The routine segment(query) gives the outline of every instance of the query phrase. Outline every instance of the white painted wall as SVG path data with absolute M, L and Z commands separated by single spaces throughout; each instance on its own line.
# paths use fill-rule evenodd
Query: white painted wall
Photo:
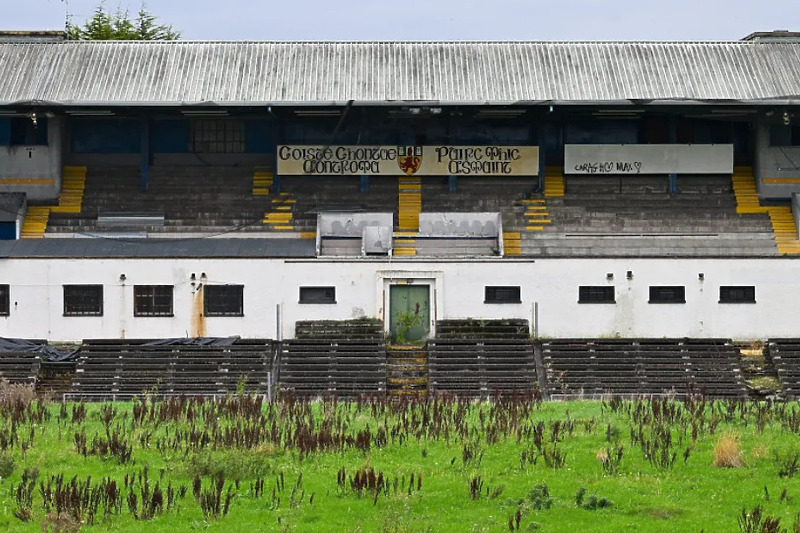
M 43 180 L 41 184 L 34 183 L 19 184 L 7 183 L 3 185 L 3 191 L 8 192 L 27 192 L 28 199 L 39 200 L 57 199 L 60 191 L 62 160 L 61 154 L 62 120 L 57 117 L 49 118 L 48 127 L 48 146 L 0 146 L 0 179 Z
M 45 338 L 60 342 L 85 338 L 151 338 L 204 335 L 278 338 L 276 308 L 280 305 L 282 338 L 292 338 L 296 320 L 321 319 L 344 319 L 367 316 L 383 318 L 384 291 L 394 278 L 433 285 L 432 313 L 437 318 L 513 318 L 532 319 L 534 302 L 538 303 L 538 334 L 543 337 L 678 337 L 727 337 L 742 339 L 800 335 L 800 261 L 777 259 L 547 259 L 534 261 L 493 259 L 479 262 L 357 261 L 234 259 L 162 259 L 7 259 L 0 262 L 0 283 L 10 284 L 11 315 L 0 319 L 0 336 Z M 209 283 L 244 284 L 244 317 L 205 317 L 205 331 L 198 331 L 201 303 L 190 283 L 190 273 L 206 273 Z M 174 284 L 174 317 L 133 318 L 133 284 Z M 104 317 L 63 317 L 63 284 L 104 284 Z M 616 305 L 577 304 L 578 285 L 616 285 Z M 649 285 L 685 285 L 687 304 L 647 304 Z M 718 304 L 719 285 L 756 285 L 757 304 Z M 521 285 L 522 304 L 507 305 L 483 303 L 485 285 Z M 298 304 L 298 292 L 301 285 L 336 286 L 336 305 Z M 633 280 L 626 280 L 627 271 L 632 270 Z M 613 281 L 606 280 L 606 273 L 614 273 Z

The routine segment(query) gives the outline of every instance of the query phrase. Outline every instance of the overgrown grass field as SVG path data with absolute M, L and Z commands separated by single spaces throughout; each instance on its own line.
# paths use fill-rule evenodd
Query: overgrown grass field
M 233 396 L 217 402 L 183 399 L 107 404 L 49 404 L 10 397 L 0 407 L 0 531 L 124 531 L 473 532 L 535 531 L 552 532 L 756 532 L 799 531 L 800 491 L 800 406 L 796 403 L 708 402 L 698 397 L 685 401 L 630 401 L 542 403 L 529 398 L 479 403 L 441 399 L 422 402 L 300 402 L 287 398 L 269 405 L 255 398 Z

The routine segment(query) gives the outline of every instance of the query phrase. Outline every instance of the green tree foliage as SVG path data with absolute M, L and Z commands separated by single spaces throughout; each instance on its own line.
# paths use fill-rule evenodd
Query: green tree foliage
M 131 18 L 129 12 L 118 7 L 114 13 L 106 8 L 105 3 L 101 2 L 97 7 L 93 15 L 81 26 L 72 24 L 71 20 L 67 20 L 67 32 L 72 39 L 79 40 L 144 40 L 148 41 L 161 40 L 178 40 L 181 34 L 170 25 L 158 24 L 157 17 L 147 10 L 146 6 L 142 4 L 135 18 Z

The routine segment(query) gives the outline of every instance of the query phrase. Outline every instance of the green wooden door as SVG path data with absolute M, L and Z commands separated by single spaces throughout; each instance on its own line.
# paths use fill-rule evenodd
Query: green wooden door
M 425 338 L 429 332 L 430 320 L 430 288 L 426 285 L 390 285 L 390 331 L 393 341 L 404 341 L 411 342 L 420 340 Z

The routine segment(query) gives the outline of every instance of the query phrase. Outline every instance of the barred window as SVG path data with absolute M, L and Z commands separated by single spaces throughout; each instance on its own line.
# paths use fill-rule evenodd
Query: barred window
M 206 285 L 203 290 L 204 292 L 204 316 L 244 316 L 243 309 L 243 285 Z
M 299 292 L 299 303 L 306 304 L 336 304 L 336 294 L 335 287 L 300 287 Z
M 614 286 L 580 286 L 579 289 L 578 303 L 587 304 L 615 304 L 615 290 Z
M 64 307 L 63 316 L 103 316 L 103 285 L 63 285 L 63 292 Z
M 649 303 L 686 303 L 685 296 L 685 286 L 651 286 L 649 289 Z
M 755 286 L 721 286 L 720 289 L 719 303 L 755 303 Z
M 521 303 L 521 291 L 519 286 L 485 286 L 485 299 L 484 303 L 507 304 Z
M 0 316 L 10 316 L 10 289 L 8 284 L 2 284 L 0 287 Z
M 136 285 L 134 288 L 134 317 L 163 316 L 173 316 L 173 285 Z
M 190 151 L 194 153 L 243 153 L 245 149 L 245 125 L 243 120 L 221 119 L 195 119 L 190 122 Z

